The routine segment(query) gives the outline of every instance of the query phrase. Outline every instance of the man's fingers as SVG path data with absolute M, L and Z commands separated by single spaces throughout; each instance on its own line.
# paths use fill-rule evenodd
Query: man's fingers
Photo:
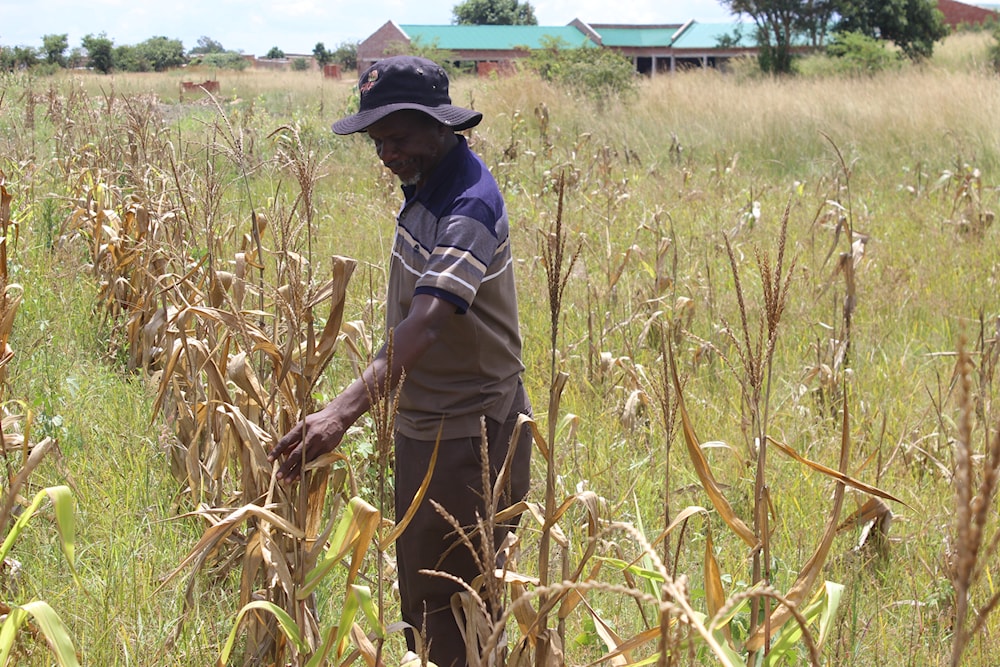
M 275 460 L 289 449 L 298 443 L 300 439 L 301 429 L 301 423 L 292 429 L 282 437 L 272 449 L 267 458 L 271 461 Z
M 296 448 L 293 452 L 279 469 L 277 473 L 277 477 L 279 480 L 292 482 L 298 478 L 298 468 L 300 456 L 296 455 L 298 451 Z

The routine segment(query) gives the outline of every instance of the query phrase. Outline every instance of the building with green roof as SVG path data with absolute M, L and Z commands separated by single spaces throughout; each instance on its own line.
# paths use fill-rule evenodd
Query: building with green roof
M 740 38 L 740 31 L 746 24 L 740 22 L 703 24 L 695 21 L 673 24 L 642 25 L 590 24 L 576 19 L 566 26 L 457 25 L 400 25 L 390 20 L 358 46 L 358 65 L 361 70 L 388 55 L 407 52 L 415 46 L 446 52 L 450 61 L 475 66 L 479 73 L 512 68 L 517 59 L 524 57 L 532 50 L 543 48 L 555 42 L 566 48 L 610 48 L 631 59 L 638 72 L 650 75 L 691 67 L 720 67 L 728 59 L 756 53 L 752 38 Z

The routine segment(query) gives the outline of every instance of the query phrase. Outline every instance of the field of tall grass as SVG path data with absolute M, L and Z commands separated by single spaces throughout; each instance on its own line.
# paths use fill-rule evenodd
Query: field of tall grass
M 996 665 L 999 661 L 996 485 L 1000 462 L 1000 408 L 995 374 L 1000 360 L 1000 122 L 1000 77 L 982 67 L 986 47 L 979 35 L 946 41 L 933 62 L 869 77 L 804 76 L 780 80 L 706 70 L 644 80 L 635 99 L 593 106 L 529 75 L 454 81 L 452 99 L 486 115 L 469 136 L 505 191 L 512 225 L 528 388 L 536 412 L 533 487 L 506 576 L 488 578 L 461 601 L 486 664 L 662 664 Z M 219 72 L 124 76 L 7 74 L 0 93 L 0 327 L 4 448 L 2 609 L 22 625 L 0 630 L 14 665 L 52 665 L 54 641 L 85 665 L 396 664 L 402 652 L 392 587 L 392 516 L 389 400 L 353 430 L 337 456 L 295 488 L 278 487 L 262 455 L 274 437 L 347 384 L 381 340 L 381 298 L 399 191 L 363 138 L 334 136 L 328 126 L 351 105 L 352 80 L 322 80 L 315 73 Z M 74 502 L 74 531 L 47 500 L 29 518 L 28 505 L 41 490 L 66 487 Z M 218 77 L 220 95 L 178 98 L 179 82 Z M 47 602 L 65 635 L 52 629 L 32 601 Z M 481 614 L 485 599 L 501 602 L 507 616 Z M 490 653 L 505 626 L 508 654 Z

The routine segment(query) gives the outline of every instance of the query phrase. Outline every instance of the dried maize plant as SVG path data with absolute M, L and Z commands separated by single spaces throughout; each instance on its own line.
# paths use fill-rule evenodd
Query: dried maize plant
M 843 298 L 834 302 L 832 324 L 819 323 L 819 329 L 829 333 L 827 337 L 818 339 L 812 346 L 815 353 L 815 362 L 804 369 L 801 386 L 810 390 L 820 408 L 826 414 L 835 417 L 843 398 L 841 392 L 846 383 L 850 360 L 850 350 L 853 315 L 858 303 L 857 277 L 865 257 L 869 236 L 858 229 L 851 196 L 852 168 L 831 138 L 824 135 L 838 159 L 839 174 L 834 180 L 836 193 L 826 200 L 826 210 L 817 215 L 814 225 L 832 234 L 822 265 L 829 273 L 827 278 L 819 287 L 815 298 L 820 299 L 830 290 Z M 846 248 L 837 250 L 844 243 Z
M 757 321 L 753 323 L 740 271 L 737 253 L 727 236 L 726 245 L 733 274 L 741 326 L 734 328 L 726 323 L 724 329 L 738 358 L 735 366 L 720 350 L 719 355 L 734 372 L 739 383 L 747 438 L 747 456 L 755 465 L 753 517 L 740 517 L 729 501 L 706 456 L 685 403 L 681 381 L 672 358 L 670 364 L 677 409 L 686 450 L 702 487 L 716 512 L 732 532 L 744 542 L 753 563 L 752 583 L 756 590 L 770 591 L 767 595 L 751 594 L 749 636 L 742 647 L 729 642 L 729 647 L 748 657 L 762 651 L 766 657 L 774 650 L 784 649 L 788 642 L 780 637 L 787 622 L 796 617 L 797 607 L 806 603 L 814 590 L 840 525 L 845 488 L 850 487 L 871 497 L 902 502 L 889 493 L 848 476 L 845 472 L 850 464 L 849 413 L 846 386 L 842 388 L 840 461 L 836 469 L 802 456 L 792 447 L 772 437 L 767 427 L 773 356 L 788 295 L 792 268 L 783 269 L 789 211 L 787 207 L 782 218 L 776 259 L 772 260 L 765 251 L 754 250 L 762 293 Z M 773 450 L 828 477 L 835 482 L 833 502 L 825 527 L 813 554 L 798 570 L 798 577 L 786 594 L 771 592 L 769 527 L 772 504 L 768 479 L 768 453 Z M 852 281 L 849 287 L 849 308 L 853 306 L 854 292 Z M 845 330 L 850 331 L 850 310 L 845 313 Z M 719 581 L 719 591 L 711 597 L 724 598 Z M 711 583 L 706 572 L 706 588 Z
M 7 376 L 6 368 L 13 356 L 13 351 L 9 344 L 14 318 L 21 300 L 21 286 L 9 283 L 8 266 L 8 252 L 12 240 L 16 240 L 17 226 L 11 216 L 11 207 L 13 196 L 7 189 L 7 180 L 5 174 L 0 170 L 0 392 L 6 384 Z
M 983 180 L 981 170 L 968 164 L 963 164 L 954 170 L 945 170 L 935 186 L 947 191 L 950 185 L 954 185 L 950 214 L 945 223 L 950 224 L 959 232 L 974 240 L 979 240 L 994 222 L 995 214 L 983 200 Z
M 268 229 L 265 215 L 254 213 L 232 261 L 223 264 L 218 252 L 172 283 L 174 313 L 164 309 L 164 358 L 156 406 L 175 423 L 181 473 L 209 528 L 177 571 L 192 564 L 196 573 L 212 559 L 222 569 L 241 567 L 240 606 L 263 600 L 293 621 L 303 643 L 288 645 L 278 616 L 246 615 L 245 660 L 283 663 L 306 658 L 324 644 L 312 594 L 317 582 L 305 583 L 323 555 L 337 511 L 324 523 L 331 461 L 344 458 L 338 452 L 304 476 L 302 483 L 288 487 L 276 485 L 266 454 L 274 440 L 315 408 L 311 397 L 340 340 L 346 290 L 356 263 L 343 257 L 330 258 L 330 278 L 317 284 L 311 261 L 312 189 L 322 163 L 305 148 L 293 128 L 284 128 L 273 134 L 279 145 L 277 166 L 292 171 L 301 189 L 291 213 L 280 217 L 274 229 Z M 222 131 L 231 159 L 243 159 L 238 136 L 228 121 Z M 346 471 L 341 469 L 333 482 L 338 491 L 345 481 Z M 187 586 L 187 605 L 193 604 L 194 575 Z M 276 247 L 267 247 L 265 233 L 276 240 Z
M 99 312 L 119 334 L 129 367 L 150 372 L 158 383 L 152 418 L 161 418 L 172 432 L 166 440 L 172 471 L 189 503 L 207 527 L 202 539 L 170 577 L 192 565 L 195 574 L 210 566 L 219 577 L 239 567 L 241 604 L 264 600 L 287 612 L 311 650 L 321 644 L 312 596 L 300 592 L 324 545 L 322 520 L 329 477 L 328 466 L 306 476 L 306 482 L 291 489 L 275 485 L 265 453 L 275 438 L 313 409 L 311 396 L 341 337 L 344 296 L 355 262 L 340 257 L 329 261 L 330 278 L 316 283 L 310 259 L 312 192 L 320 162 L 308 160 L 296 136 L 279 146 L 279 160 L 265 165 L 247 165 L 241 133 L 225 119 L 207 129 L 213 140 L 204 145 L 202 157 L 180 153 L 157 128 L 158 118 L 145 99 L 107 98 L 122 144 L 83 146 L 65 170 L 74 189 L 73 208 L 64 226 L 64 241 L 85 240 L 99 287 Z M 231 184 L 245 184 L 248 172 L 290 167 L 302 189 L 291 213 L 269 212 L 279 223 L 271 229 L 268 216 L 252 207 L 247 232 L 236 236 L 237 225 L 220 218 L 220 203 Z M 251 614 L 245 647 L 247 660 L 283 663 L 288 649 L 273 619 Z M 103 151 L 122 155 L 120 174 L 99 170 L 97 155 Z M 185 612 L 194 604 L 195 575 L 186 587 Z M 274 248 L 265 246 L 266 233 L 278 240 Z
M 957 407 L 959 413 L 952 443 L 954 451 L 955 518 L 953 532 L 947 541 L 945 557 L 955 596 L 954 632 L 950 665 L 957 667 L 962 664 L 965 650 L 978 634 L 986 631 L 1000 603 L 1000 595 L 993 584 L 996 557 L 1000 543 L 1000 529 L 997 525 L 995 507 L 1000 469 L 1000 432 L 994 415 L 989 411 L 981 411 L 981 403 L 989 403 L 988 395 L 977 395 L 977 390 L 989 389 L 981 377 L 992 375 L 996 362 L 997 333 L 994 328 L 989 345 L 977 351 L 978 365 L 960 341 L 954 379 L 957 390 Z M 981 438 L 981 447 L 974 443 Z M 977 388 L 976 375 L 980 378 Z

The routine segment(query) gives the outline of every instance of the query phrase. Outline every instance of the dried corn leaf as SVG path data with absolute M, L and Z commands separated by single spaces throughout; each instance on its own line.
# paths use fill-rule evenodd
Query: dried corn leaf
M 396 541 L 412 520 L 425 495 L 431 481 L 436 464 L 439 451 L 440 438 L 438 438 L 433 449 L 424 478 L 414 495 L 402 518 L 393 528 L 379 543 L 379 550 L 384 551 Z
M 814 553 L 799 571 L 798 577 L 785 597 L 788 602 L 797 606 L 804 600 L 821 573 L 836 533 L 845 493 L 845 483 L 838 478 L 834 494 L 834 500 L 823 535 Z M 771 614 L 769 622 L 761 625 L 753 635 L 746 641 L 746 648 L 751 651 L 756 651 L 762 648 L 767 640 L 774 636 L 793 615 L 785 603 L 777 606 Z M 842 471 L 848 468 L 850 458 L 849 413 L 847 401 L 847 393 L 845 390 L 842 410 L 843 414 L 841 447 L 839 466 Z
M 659 640 L 662 635 L 661 627 L 657 625 L 641 632 L 620 643 L 615 650 L 590 663 L 590 666 L 603 664 L 608 660 L 621 655 L 626 652 L 630 652 L 647 644 Z M 657 656 L 651 656 L 645 661 L 637 664 L 652 664 L 649 660 Z
M 248 420 L 245 415 L 234 406 L 229 404 L 222 404 L 217 409 L 219 413 L 225 416 L 235 429 L 241 444 L 249 450 L 257 469 L 267 471 L 273 466 L 268 462 L 265 442 L 270 443 L 273 437 L 260 427 Z
M 47 437 L 33 446 L 17 473 L 10 482 L 8 487 L 5 491 L 3 505 L 0 511 L 0 526 L 8 526 L 14 506 L 21 490 L 25 485 L 33 472 L 49 452 L 57 445 L 51 437 Z
M 853 513 L 844 519 L 837 528 L 838 532 L 857 526 L 879 521 L 891 521 L 893 516 L 890 508 L 881 500 L 877 498 L 868 498 L 865 503 Z
M 228 359 L 226 377 L 250 397 L 257 405 L 266 410 L 267 403 L 262 386 L 252 366 L 248 363 L 246 352 L 239 352 Z
M 164 578 L 157 592 L 190 564 L 196 563 L 199 568 L 224 539 L 243 522 L 251 518 L 256 518 L 276 526 L 293 538 L 301 539 L 305 537 L 304 533 L 285 519 L 267 508 L 256 505 L 250 504 L 238 508 L 208 528 L 199 540 L 177 567 Z M 192 512 L 180 516 L 199 516 L 203 512 Z
M 852 487 L 869 494 L 897 502 L 905 506 L 907 504 L 889 493 L 855 479 L 839 471 L 830 468 L 820 463 L 808 459 L 802 456 L 789 446 L 776 440 L 768 435 L 767 440 L 781 451 L 795 460 L 848 486 Z
M 332 355 L 341 330 L 347 286 L 357 262 L 344 257 L 334 256 L 332 270 L 333 278 L 325 284 L 306 306 L 311 309 L 325 300 L 331 300 L 331 312 L 316 344 L 312 358 L 307 361 L 305 374 L 310 383 L 314 383 Z
M 671 352 L 670 357 L 672 378 L 678 402 L 678 410 L 681 417 L 683 434 L 688 453 L 703 487 L 712 502 L 714 508 L 730 528 L 752 549 L 757 549 L 759 541 L 751 529 L 736 514 L 722 492 L 700 447 L 698 439 L 686 409 L 674 358 Z
M 557 615 L 560 620 L 568 618 L 580 603 L 585 601 L 582 594 L 575 588 L 568 591 L 564 596 Z M 603 561 L 597 560 L 586 581 L 596 581 L 603 565 Z
M 519 578 L 512 578 L 508 583 L 508 589 L 511 600 L 512 612 L 521 634 L 526 640 L 533 637 L 533 630 L 536 626 L 538 615 L 527 597 L 527 584 L 530 583 L 537 586 L 539 582 L 537 578 L 527 581 L 523 581 Z M 523 597 L 525 602 L 520 602 Z
M 650 546 L 655 547 L 661 542 L 674 530 L 693 516 L 697 514 L 703 514 L 708 515 L 708 510 L 700 506 L 687 506 L 677 514 L 668 526 L 651 542 Z
M 582 602 L 586 607 L 593 621 L 596 633 L 610 652 L 600 659 L 601 664 L 608 664 L 618 666 L 624 666 L 632 662 L 629 648 L 625 647 L 621 638 L 596 611 L 584 599 Z
M 721 577 L 721 571 L 716 558 L 710 529 L 706 529 L 705 553 L 704 562 L 704 580 L 706 603 L 709 616 L 713 618 L 724 608 L 727 600 L 724 590 Z M 722 630 L 728 641 L 732 644 L 732 640 L 729 623 L 723 625 Z

